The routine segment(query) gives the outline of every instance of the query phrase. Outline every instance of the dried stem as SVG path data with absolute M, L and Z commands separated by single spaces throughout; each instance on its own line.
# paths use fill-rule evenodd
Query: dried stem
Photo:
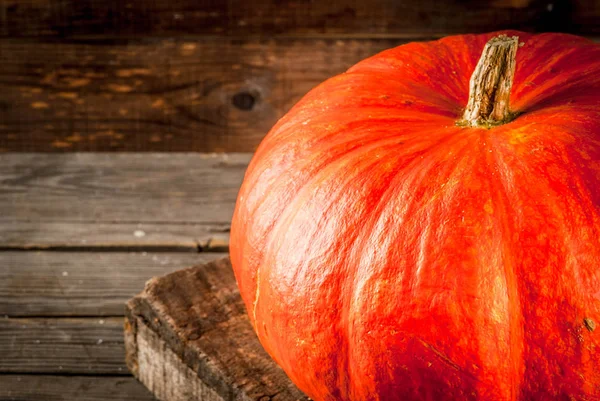
M 510 111 L 509 102 L 515 69 L 515 62 L 518 45 L 518 36 L 509 37 L 502 35 L 488 41 L 484 48 L 480 59 L 471 78 L 469 100 L 462 120 L 457 123 L 462 126 L 481 127 L 487 128 L 508 122 L 514 118 L 515 114 Z

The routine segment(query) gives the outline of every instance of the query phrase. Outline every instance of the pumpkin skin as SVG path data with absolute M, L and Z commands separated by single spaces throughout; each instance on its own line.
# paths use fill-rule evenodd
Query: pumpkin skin
M 434 42 L 408 44 L 376 54 L 312 90 L 270 130 L 252 159 L 238 197 L 231 228 L 231 262 L 252 323 L 263 346 L 299 388 L 315 401 L 478 400 L 519 400 L 600 399 L 600 327 L 600 245 L 600 47 L 585 39 L 565 34 L 532 35 L 511 31 L 524 45 L 518 49 L 510 105 L 520 115 L 511 122 L 489 129 L 456 126 L 469 96 L 469 80 L 486 42 L 497 33 L 448 37 Z

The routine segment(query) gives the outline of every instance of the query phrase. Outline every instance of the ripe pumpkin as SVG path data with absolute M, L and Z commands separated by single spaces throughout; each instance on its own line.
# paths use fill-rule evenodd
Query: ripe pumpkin
M 519 32 L 502 32 L 519 40 L 512 77 L 508 73 L 503 118 L 488 116 L 478 122 L 465 117 L 475 84 L 469 82 L 487 42 L 499 33 L 448 37 L 437 41 L 403 45 L 370 57 L 312 90 L 277 123 L 262 142 L 249 165 L 237 201 L 231 229 L 231 261 L 251 321 L 265 349 L 299 388 L 316 401 L 477 400 L 600 400 L 600 250 L 600 47 L 585 39 L 563 34 L 532 35 Z M 481 69 L 479 80 L 487 80 L 497 66 L 510 70 L 510 60 L 496 60 Z M 500 83 L 480 83 L 484 89 L 499 89 Z M 487 99 L 501 109 L 501 98 Z

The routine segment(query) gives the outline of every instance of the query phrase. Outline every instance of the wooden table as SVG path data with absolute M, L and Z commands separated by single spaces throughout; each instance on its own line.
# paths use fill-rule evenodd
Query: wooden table
M 143 289 L 145 281 L 151 277 L 224 256 L 227 249 L 229 224 L 238 189 L 251 156 L 247 154 L 152 154 L 148 153 L 84 154 L 9 154 L 0 154 L 0 400 L 153 400 L 153 396 L 132 377 L 125 366 L 123 342 L 123 318 L 125 301 Z

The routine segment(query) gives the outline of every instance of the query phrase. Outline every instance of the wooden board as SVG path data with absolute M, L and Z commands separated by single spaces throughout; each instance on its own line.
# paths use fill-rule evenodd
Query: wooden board
M 89 401 L 152 401 L 156 399 L 145 387 L 132 377 L 114 377 L 74 376 L 40 375 L 27 375 L 9 374 L 0 376 L 0 400 L 7 401 Z
M 45 316 L 116 316 L 123 315 L 126 301 L 139 292 L 150 277 L 167 274 L 176 270 L 224 256 L 218 253 L 198 253 L 110 252 L 0 252 L 0 317 L 6 315 L 12 317 Z
M 402 36 L 439 35 L 460 32 L 488 31 L 509 27 L 513 27 L 552 31 L 599 32 L 600 10 L 596 2 L 589 0 L 563 1 L 501 0 L 440 2 L 435 0 L 405 1 L 381 0 L 342 0 L 314 2 L 291 0 L 261 0 L 252 2 L 241 0 L 218 1 L 202 0 L 131 0 L 125 1 L 107 0 L 5 0 L 0 3 L 0 35 L 16 37 L 22 36 L 75 37 L 81 36 L 164 35 L 191 35 L 198 34 L 221 35 L 305 35 L 382 34 Z
M 94 224 L 116 223 L 115 228 L 120 224 L 152 224 L 153 228 L 139 229 L 144 233 L 143 237 L 160 233 L 162 224 L 187 225 L 188 239 L 193 240 L 196 234 L 203 235 L 205 231 L 226 230 L 230 223 L 237 194 L 251 155 L 245 154 L 213 155 L 185 154 L 61 154 L 0 154 L 0 215 L 0 222 L 30 222 L 33 231 L 47 222 L 75 222 L 88 224 L 88 230 L 96 231 Z M 68 239 L 74 237 L 73 233 L 62 234 L 57 231 L 58 238 Z M 136 235 L 129 225 L 125 234 L 134 239 Z M 206 225 L 207 229 L 198 231 L 192 224 Z M 182 235 L 184 228 L 180 228 L 178 236 Z
M 19 318 L 0 318 L 0 373 L 10 373 L 95 374 L 128 375 L 124 362 L 123 327 L 123 318 L 103 318 L 99 317 L 89 318 L 35 318 L 31 319 Z
M 88 400 L 115 399 L 150 400 L 154 397 L 131 377 L 124 360 L 123 318 L 126 300 L 143 289 L 146 279 L 221 256 L 217 251 L 226 250 L 230 218 L 238 188 L 250 155 L 220 155 L 178 154 L 169 155 L 137 154 L 118 155 L 100 154 L 2 154 L 0 160 L 0 301 L 0 400 Z
M 0 43 L 0 150 L 27 151 L 108 151 L 253 152 L 273 124 L 309 90 L 328 78 L 342 72 L 360 60 L 406 41 L 383 39 L 376 40 L 224 39 L 109 40 L 78 42 L 43 42 L 4 39 Z
M 18 220 L 16 221 L 2 221 L 0 225 L 0 250 L 29 250 L 110 251 L 122 252 L 127 251 L 171 252 L 228 252 L 229 240 L 229 223 L 217 224 L 209 224 L 195 223 L 188 224 L 152 223 L 129 223 L 79 222 L 47 222 Z
M 162 401 L 180 401 L 192 399 L 201 399 L 209 401 L 271 399 L 280 401 L 307 400 L 305 396 L 295 388 L 283 372 L 269 357 L 261 347 L 248 319 L 236 285 L 229 260 L 222 259 L 183 270 L 149 281 L 142 293 L 128 302 L 125 340 L 127 353 L 127 367 Z

